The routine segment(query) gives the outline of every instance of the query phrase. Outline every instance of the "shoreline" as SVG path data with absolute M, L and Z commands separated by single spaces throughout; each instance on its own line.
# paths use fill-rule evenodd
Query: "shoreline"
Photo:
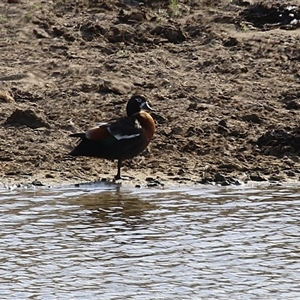
M 225 181 L 211 181 L 203 182 L 191 179 L 175 179 L 170 178 L 168 179 L 157 176 L 158 177 L 145 176 L 141 175 L 131 179 L 113 181 L 113 177 L 104 177 L 97 180 L 52 180 L 35 177 L 23 179 L 19 178 L 14 178 L 14 180 L 9 179 L 5 181 L 1 180 L 0 184 L 5 190 L 26 189 L 62 189 L 71 187 L 74 188 L 79 188 L 91 186 L 100 187 L 122 187 L 136 189 L 152 188 L 157 189 L 162 189 L 186 187 L 202 188 L 216 186 L 225 188 L 251 186 L 287 186 L 291 185 L 300 187 L 300 181 L 288 178 L 284 181 L 270 181 L 272 180 L 258 181 L 248 180 L 244 181 L 234 178 L 224 176 L 224 180 Z M 217 177 L 222 178 L 223 175 L 217 173 Z

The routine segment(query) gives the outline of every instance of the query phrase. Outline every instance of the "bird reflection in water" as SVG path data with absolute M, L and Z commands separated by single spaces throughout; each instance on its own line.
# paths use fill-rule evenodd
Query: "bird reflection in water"
M 157 209 L 157 206 L 149 200 L 143 200 L 139 195 L 135 195 L 122 191 L 118 188 L 114 191 L 106 191 L 99 193 L 83 195 L 80 199 L 80 203 L 87 212 L 89 217 L 84 220 L 89 222 L 89 223 L 107 226 L 107 223 L 118 224 L 123 224 L 120 229 L 130 226 L 130 227 L 149 223 L 151 220 L 147 216 L 149 211 Z M 118 226 L 114 226 L 116 229 Z

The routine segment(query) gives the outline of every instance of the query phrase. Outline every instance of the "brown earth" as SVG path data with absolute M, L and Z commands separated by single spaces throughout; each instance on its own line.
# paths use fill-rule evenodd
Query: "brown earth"
M 300 177 L 300 84 L 299 1 L 291 2 L 295 7 L 281 6 L 274 1 L 262 1 L 260 6 L 246 1 L 210 0 L 161 0 L 151 1 L 123 0 L 65 1 L 61 0 L 43 1 L 8 0 L 0 2 L 0 104 L 0 166 L 1 182 L 8 184 L 14 183 L 53 184 L 100 180 L 113 177 L 116 172 L 116 162 L 87 158 L 72 159 L 66 155 L 77 142 L 67 135 L 76 131 L 86 130 L 97 122 L 123 115 L 128 98 L 134 93 L 142 93 L 148 98 L 156 111 L 153 115 L 157 124 L 157 131 L 149 148 L 141 155 L 124 163 L 123 174 L 135 177 L 134 183 L 150 185 L 217 182 L 225 185 L 245 181 L 299 181 Z

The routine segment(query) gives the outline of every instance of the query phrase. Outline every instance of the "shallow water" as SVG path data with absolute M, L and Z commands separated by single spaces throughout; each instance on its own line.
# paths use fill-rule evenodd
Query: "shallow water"
M 134 189 L 100 184 L 48 189 L 0 190 L 0 293 L 1 299 L 228 299 L 300 299 L 300 221 L 300 188 L 295 186 L 255 186 L 223 187 L 209 186 L 156 189 Z

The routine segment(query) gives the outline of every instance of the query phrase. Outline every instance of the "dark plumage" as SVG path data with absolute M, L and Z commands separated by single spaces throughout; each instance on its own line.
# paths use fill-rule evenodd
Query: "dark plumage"
M 118 171 L 115 179 L 121 179 L 121 164 L 123 160 L 133 158 L 142 152 L 148 145 L 155 131 L 155 126 L 153 118 L 144 110 L 152 110 L 144 96 L 134 95 L 129 100 L 126 108 L 127 116 L 108 121 L 90 129 L 84 133 L 76 133 L 69 135 L 72 137 L 79 137 L 81 141 L 69 154 L 73 156 L 85 156 L 102 158 L 111 160 L 118 159 Z

